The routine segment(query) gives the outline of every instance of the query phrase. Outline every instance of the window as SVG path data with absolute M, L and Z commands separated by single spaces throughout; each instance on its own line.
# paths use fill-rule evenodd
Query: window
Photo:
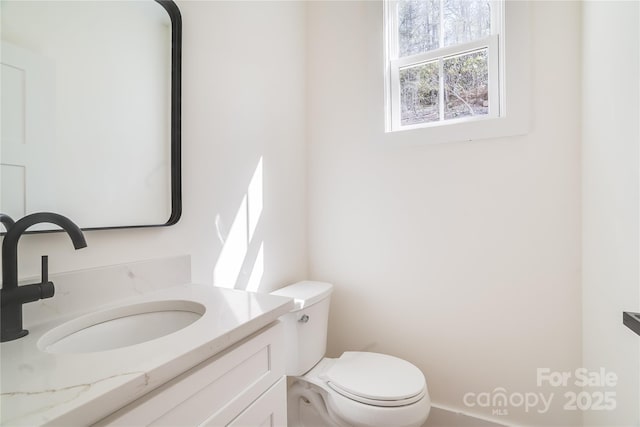
M 505 116 L 505 107 L 503 97 L 504 42 L 500 39 L 504 33 L 503 1 L 471 0 L 386 0 L 387 62 L 387 130 L 391 131 L 459 123 Z

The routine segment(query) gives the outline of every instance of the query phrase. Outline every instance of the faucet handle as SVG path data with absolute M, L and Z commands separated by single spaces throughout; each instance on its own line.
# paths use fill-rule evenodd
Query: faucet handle
M 48 256 L 44 254 L 41 258 L 41 297 L 42 299 L 46 298 L 50 298 L 54 296 L 55 290 L 53 283 L 49 282 L 48 275 Z
M 44 283 L 48 282 L 48 256 L 44 254 L 41 258 L 41 278 L 42 278 L 41 282 Z

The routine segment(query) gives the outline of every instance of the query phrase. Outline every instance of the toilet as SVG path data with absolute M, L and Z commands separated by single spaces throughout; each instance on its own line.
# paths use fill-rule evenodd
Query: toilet
M 431 404 L 424 375 L 417 367 L 405 360 L 389 355 L 367 352 L 346 352 L 334 359 L 325 357 L 330 297 L 333 286 L 325 282 L 303 281 L 276 290 L 272 294 L 294 298 L 295 309 L 280 318 L 284 325 L 287 360 L 286 371 L 290 385 L 288 392 L 288 426 L 293 427 L 421 427 L 427 419 Z

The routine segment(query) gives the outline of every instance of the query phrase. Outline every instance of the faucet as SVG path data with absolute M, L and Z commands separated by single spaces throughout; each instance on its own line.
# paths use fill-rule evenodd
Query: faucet
M 76 250 L 87 246 L 84 236 L 80 228 L 69 219 L 59 214 L 47 212 L 41 212 L 28 215 L 15 222 L 7 214 L 0 214 L 0 221 L 7 230 L 2 245 L 2 275 L 3 281 L 0 293 L 0 342 L 11 341 L 27 335 L 29 330 L 23 330 L 22 311 L 22 304 L 52 297 L 55 291 L 53 282 L 48 281 L 48 256 L 42 256 L 42 278 L 40 283 L 18 286 L 17 248 L 19 239 L 29 227 L 39 223 L 50 223 L 58 225 L 69 235 Z

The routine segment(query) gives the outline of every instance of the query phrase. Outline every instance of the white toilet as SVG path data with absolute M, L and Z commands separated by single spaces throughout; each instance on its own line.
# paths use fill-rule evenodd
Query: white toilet
M 290 297 L 295 300 L 295 308 L 288 314 L 281 317 L 285 327 L 287 359 L 287 374 L 292 382 L 288 392 L 288 423 L 290 427 L 421 427 L 428 417 L 431 404 L 424 375 L 416 366 L 402 359 L 382 354 L 365 352 L 345 352 L 338 359 L 325 358 L 330 297 L 332 285 L 328 283 L 304 281 L 277 290 L 272 294 Z

